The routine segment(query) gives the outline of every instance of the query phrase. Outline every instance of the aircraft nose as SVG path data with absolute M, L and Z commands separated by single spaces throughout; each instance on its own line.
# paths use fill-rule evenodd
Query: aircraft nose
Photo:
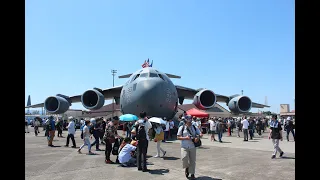
M 136 99 L 139 99 L 138 107 L 139 106 L 143 109 L 155 108 L 160 106 L 160 104 L 155 104 L 155 102 L 160 102 L 164 100 L 165 100 L 164 93 L 166 88 L 164 82 L 159 80 L 154 79 L 152 80 L 148 80 L 140 82 L 139 83 L 137 86 L 137 90 L 139 94 L 139 97 Z
M 140 82 L 139 85 L 139 89 L 143 91 L 145 95 L 157 95 L 163 88 L 163 82 L 162 82 L 158 80 L 145 80 L 147 81 Z

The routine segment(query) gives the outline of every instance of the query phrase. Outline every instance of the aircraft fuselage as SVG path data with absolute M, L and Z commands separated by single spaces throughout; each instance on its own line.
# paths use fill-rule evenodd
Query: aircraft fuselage
M 172 118 L 176 114 L 178 103 L 178 96 L 176 88 L 170 79 L 165 73 L 162 73 L 151 67 L 147 67 L 139 70 L 134 73 L 130 76 L 128 80 L 123 86 L 120 96 L 120 107 L 123 114 L 132 114 L 139 115 L 140 112 L 145 111 L 147 114 L 147 116 L 160 117 Z

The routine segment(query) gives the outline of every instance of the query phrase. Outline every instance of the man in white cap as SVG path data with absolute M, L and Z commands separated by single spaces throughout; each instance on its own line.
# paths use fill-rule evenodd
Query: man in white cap
M 69 146 L 69 142 L 70 138 L 71 138 L 73 146 L 72 147 L 72 148 L 76 148 L 76 145 L 74 137 L 75 131 L 75 126 L 74 119 L 71 115 L 68 119 L 69 121 L 69 123 L 67 127 L 68 131 L 68 134 L 66 143 L 65 147 L 68 147 Z
M 191 116 L 186 116 L 185 119 L 185 125 L 179 127 L 177 135 L 177 139 L 182 141 L 181 142 L 181 155 L 182 165 L 185 170 L 185 175 L 188 179 L 190 173 L 191 175 L 190 179 L 194 180 L 195 178 L 196 155 L 196 148 L 194 144 L 194 142 L 198 142 L 200 139 L 200 131 L 197 126 L 193 125 L 192 126 L 192 121 Z

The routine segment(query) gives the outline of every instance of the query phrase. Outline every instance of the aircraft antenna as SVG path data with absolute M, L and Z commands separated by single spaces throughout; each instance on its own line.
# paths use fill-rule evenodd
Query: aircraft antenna
M 243 95 L 243 90 L 241 90 L 241 94 Z
M 113 88 L 114 86 L 114 78 L 117 72 L 117 70 L 112 69 L 111 71 L 113 78 Z M 112 100 L 112 117 L 114 117 L 114 97 Z

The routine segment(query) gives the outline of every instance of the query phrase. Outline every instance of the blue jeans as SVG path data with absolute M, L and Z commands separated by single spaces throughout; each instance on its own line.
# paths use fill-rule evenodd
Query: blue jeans
M 287 134 L 287 141 L 289 141 L 289 136 L 290 132 L 291 132 L 294 138 L 295 141 L 295 133 L 293 129 L 288 129 L 286 130 Z
M 129 130 L 128 129 L 126 133 L 126 137 L 132 138 L 131 137 L 131 131 Z
M 99 136 L 94 136 L 95 140 L 91 145 L 91 147 L 95 145 L 96 145 L 96 149 L 99 149 Z
M 218 138 L 220 142 L 222 141 L 222 137 L 223 133 L 222 131 L 218 131 L 217 134 L 218 134 Z
M 169 131 L 164 131 L 164 140 L 161 142 L 165 142 L 167 140 L 169 135 Z

